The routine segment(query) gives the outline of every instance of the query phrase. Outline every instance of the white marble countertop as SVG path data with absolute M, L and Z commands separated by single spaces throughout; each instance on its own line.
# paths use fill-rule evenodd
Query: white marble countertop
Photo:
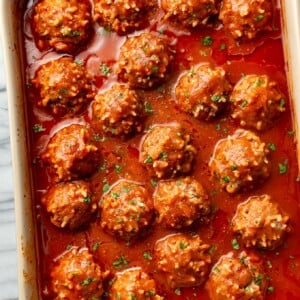
M 17 299 L 18 294 L 17 285 L 17 265 L 16 246 L 15 223 L 14 207 L 13 184 L 12 167 L 11 163 L 10 144 L 10 140 L 8 120 L 8 101 L 6 92 L 5 75 L 3 57 L 3 53 L 0 40 L 0 300 L 8 300 Z

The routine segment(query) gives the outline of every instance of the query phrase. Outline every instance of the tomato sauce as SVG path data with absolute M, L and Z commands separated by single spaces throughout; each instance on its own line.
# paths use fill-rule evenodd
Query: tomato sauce
M 155 124 L 178 122 L 191 133 L 192 141 L 198 152 L 193 170 L 191 175 L 202 183 L 208 193 L 213 206 L 213 213 L 208 222 L 187 230 L 197 232 L 204 241 L 212 246 L 211 251 L 214 264 L 222 254 L 232 251 L 243 251 L 243 246 L 238 250 L 232 249 L 232 241 L 235 237 L 230 228 L 230 222 L 239 203 L 245 200 L 251 195 L 269 194 L 290 217 L 292 230 L 287 236 L 283 245 L 274 251 L 252 250 L 263 258 L 269 288 L 265 299 L 300 299 L 300 236 L 297 231 L 300 225 L 298 168 L 295 137 L 292 120 L 292 99 L 288 100 L 286 111 L 271 129 L 257 133 L 263 141 L 276 146 L 276 150 L 271 152 L 271 177 L 264 183 L 251 191 L 230 195 L 221 189 L 219 184 L 211 178 L 208 163 L 218 140 L 231 134 L 238 128 L 238 124 L 226 112 L 216 119 L 208 122 L 197 120 L 179 110 L 175 100 L 174 87 L 181 73 L 202 62 L 212 62 L 228 71 L 230 81 L 233 85 L 245 74 L 266 74 L 279 83 L 282 92 L 289 98 L 282 41 L 280 10 L 279 3 L 273 23 L 273 31 L 261 35 L 252 41 L 239 44 L 226 34 L 219 22 L 215 20 L 210 28 L 195 30 L 189 33 L 159 22 L 159 12 L 155 15 L 146 30 L 164 32 L 170 39 L 175 58 L 172 67 L 170 78 L 156 89 L 144 91 L 143 95 L 151 108 L 144 120 L 144 130 Z M 104 232 L 99 225 L 99 214 L 85 227 L 75 232 L 59 229 L 52 225 L 47 214 L 41 205 L 41 198 L 51 183 L 47 169 L 40 160 L 40 156 L 50 138 L 57 129 L 72 123 L 85 122 L 90 123 L 90 109 L 78 117 L 70 119 L 56 119 L 36 105 L 34 89 L 30 83 L 39 65 L 63 55 L 52 52 L 41 52 L 36 48 L 30 27 L 32 0 L 24 11 L 24 29 L 23 40 L 26 53 L 25 69 L 27 78 L 27 114 L 31 154 L 34 197 L 32 207 L 36 222 L 36 241 L 38 256 L 38 284 L 40 299 L 51 299 L 51 291 L 49 290 L 50 272 L 56 258 L 72 245 L 81 247 L 87 246 L 99 264 L 113 273 L 129 267 L 140 266 L 155 279 L 158 285 L 158 293 L 169 299 L 209 299 L 204 287 L 186 288 L 174 290 L 162 290 L 159 276 L 156 272 L 152 259 L 154 245 L 157 240 L 176 231 L 167 229 L 154 223 L 145 237 L 132 243 L 119 241 Z M 119 179 L 123 178 L 144 183 L 151 193 L 155 191 L 156 179 L 150 177 L 138 160 L 143 132 L 127 139 L 111 138 L 97 135 L 96 142 L 102 156 L 97 172 L 90 179 L 99 201 L 105 190 Z M 114 70 L 120 47 L 126 38 L 107 32 L 97 25 L 94 25 L 94 36 L 85 49 L 78 53 L 75 59 L 83 60 L 87 69 L 94 77 L 94 83 L 100 92 L 106 89 L 117 80 Z M 278 164 L 285 162 L 288 167 L 286 174 L 280 174 Z M 202 40 L 209 35 L 212 39 L 212 45 L 203 45 Z M 114 268 L 113 265 L 122 255 L 127 260 Z M 109 68 L 109 73 L 104 75 L 100 68 L 103 63 Z M 41 130 L 33 130 L 38 125 Z

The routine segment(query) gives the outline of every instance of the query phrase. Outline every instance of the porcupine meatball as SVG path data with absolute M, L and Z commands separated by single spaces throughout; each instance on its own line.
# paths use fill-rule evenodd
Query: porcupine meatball
M 121 35 L 126 34 L 138 29 L 142 28 L 146 21 L 150 11 L 155 8 L 157 1 L 153 0 L 99 0 L 95 0 L 94 7 L 94 19 L 102 26 L 106 27 L 111 30 L 116 32 Z
M 71 249 L 60 256 L 57 261 L 51 272 L 51 283 L 52 289 L 56 296 L 55 299 L 59 300 L 72 299 L 99 299 L 103 293 L 103 281 L 107 276 L 108 274 L 102 270 L 98 264 L 94 261 L 93 257 L 86 248 L 79 249 L 76 247 L 72 247 Z
M 156 242 L 154 251 L 156 267 L 159 272 L 165 276 L 165 281 L 171 288 L 199 286 L 203 284 L 209 272 L 211 261 L 209 250 L 210 246 L 202 241 L 198 235 L 193 236 L 179 233 L 179 234 L 170 235 Z
M 97 209 L 97 205 L 93 199 L 91 188 L 87 182 L 80 180 L 76 181 L 58 184 L 51 187 L 42 198 L 42 202 L 50 216 L 51 222 L 56 226 L 60 228 L 67 228 L 73 230 L 78 228 L 89 221 Z
M 136 91 L 129 88 L 127 85 L 115 84 L 107 91 L 96 96 L 92 107 L 93 115 L 93 121 L 96 127 L 104 133 L 115 136 L 123 135 L 127 135 L 134 132 L 140 132 L 142 129 L 141 121 L 143 113 L 143 105 L 142 100 Z
M 198 119 L 208 120 L 219 114 L 225 107 L 228 99 L 228 95 L 232 89 L 226 77 L 226 73 L 224 69 L 220 67 L 213 67 L 209 64 L 203 64 L 195 68 L 194 67 L 184 74 L 179 80 L 175 90 L 178 105 L 181 110 L 188 113 Z
M 214 0 L 193 0 L 189 1 L 185 0 L 161 0 L 161 6 L 163 10 L 164 10 L 166 14 L 164 18 L 176 23 L 183 25 L 185 27 L 195 27 L 201 24 L 206 24 L 210 16 L 216 13 L 215 2 Z
M 61 181 L 66 181 L 91 175 L 97 167 L 97 163 L 99 159 L 98 149 L 93 142 L 93 137 L 91 132 L 85 125 L 77 124 L 73 124 L 61 129 L 52 136 L 42 156 L 43 161 L 50 165 L 51 171 L 54 176 L 54 181 L 58 182 Z
M 273 201 L 269 195 L 263 195 L 261 196 L 251 196 L 246 202 L 239 204 L 232 222 L 232 228 L 234 232 L 239 234 L 246 247 L 256 246 L 260 248 L 274 249 L 281 244 L 282 244 L 284 237 L 289 230 L 289 224 L 288 226 L 289 217 L 282 212 L 278 204 Z
M 61 117 L 66 116 L 72 116 L 83 111 L 83 110 L 94 96 L 94 93 L 91 81 L 91 76 L 86 71 L 85 67 L 77 63 L 70 57 L 63 57 L 59 59 L 51 61 L 41 66 L 32 82 L 39 92 L 39 100 L 37 104 L 41 107 L 43 107 L 50 111 L 52 115 Z
M 165 39 L 158 36 L 152 33 L 147 32 L 137 36 L 129 37 L 121 47 L 118 63 L 118 73 L 121 80 L 127 82 L 131 87 L 138 88 L 150 88 L 165 80 L 166 74 L 172 58 L 169 47 Z
M 156 284 L 154 280 L 146 273 L 140 268 L 136 267 L 137 268 L 131 268 L 118 273 L 117 273 L 110 290 L 110 300 L 131 300 L 133 299 L 138 300 L 159 300 L 163 298 L 157 294 L 156 289 Z
M 179 174 L 191 172 L 192 164 L 197 150 L 191 145 L 191 136 L 178 124 L 169 124 L 167 125 L 158 125 L 153 127 L 145 136 L 141 145 L 140 160 L 148 170 L 150 173 L 159 178 L 169 178 Z
M 195 220 L 206 217 L 210 212 L 210 202 L 207 194 L 202 185 L 197 181 L 189 177 L 172 180 L 159 182 L 154 195 L 154 206 L 158 213 L 158 218 L 157 222 L 165 224 L 168 227 L 180 229 L 192 225 Z
M 235 119 L 239 120 L 241 126 L 251 128 L 258 130 L 263 130 L 273 125 L 274 122 L 285 109 L 285 98 L 279 89 L 277 83 L 273 81 L 266 75 L 245 75 L 235 86 L 231 95 L 230 99 L 233 109 L 231 116 Z
M 221 256 L 217 263 L 212 268 L 206 286 L 211 300 L 235 300 L 239 299 L 248 300 L 254 299 L 259 300 L 265 299 L 266 283 L 266 277 L 263 272 L 262 263 L 260 259 L 256 256 L 254 254 L 243 252 L 236 257 L 233 252 L 228 253 L 228 254 Z
M 261 141 L 259 137 L 251 131 L 241 129 L 237 129 L 234 133 L 226 138 L 219 141 L 216 145 L 211 159 L 209 165 L 213 176 L 219 180 L 222 187 L 225 188 L 228 193 L 235 193 L 242 189 L 252 189 L 256 184 L 260 183 L 270 176 L 270 163 L 267 154 L 269 152 L 265 143 Z
M 46 50 L 53 48 L 58 52 L 62 52 L 73 53 L 77 51 L 80 46 L 84 46 L 90 38 L 92 29 L 91 5 L 89 1 L 85 0 L 41 0 L 34 6 L 33 17 L 33 31 L 35 35 L 37 47 L 41 50 Z
M 151 223 L 153 215 L 153 201 L 151 196 L 148 192 L 147 189 L 140 184 L 130 181 L 124 180 L 120 180 L 105 194 L 103 196 L 100 202 L 101 216 L 101 227 L 115 237 L 127 240 L 140 236 L 143 232 Z
M 258 33 L 264 31 L 268 31 L 272 29 L 271 25 L 271 21 L 273 12 L 272 0 L 224 0 L 221 8 L 219 18 L 223 23 L 225 28 L 235 39 L 242 38 L 252 39 L 256 37 Z

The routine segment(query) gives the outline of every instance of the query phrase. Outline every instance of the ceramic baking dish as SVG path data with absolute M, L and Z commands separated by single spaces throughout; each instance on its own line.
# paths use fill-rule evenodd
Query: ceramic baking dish
M 0 0 L 0 27 L 2 43 L 4 50 L 4 60 L 6 64 L 6 73 L 8 96 L 10 128 L 12 158 L 13 162 L 15 206 L 17 234 L 18 264 L 19 299 L 38 299 L 36 279 L 36 261 L 35 232 L 32 211 L 30 178 L 31 178 L 28 159 L 28 151 L 26 120 L 26 113 L 24 108 L 25 94 L 24 95 L 25 81 L 22 70 L 24 55 L 21 41 L 22 29 L 22 9 L 26 0 Z M 282 0 L 283 14 L 283 28 L 286 59 L 286 68 L 289 79 L 290 97 L 294 104 L 294 120 L 297 137 L 299 137 L 300 103 L 300 86 L 298 82 L 300 75 L 300 2 L 297 0 Z M 298 154 L 300 147 L 298 143 Z

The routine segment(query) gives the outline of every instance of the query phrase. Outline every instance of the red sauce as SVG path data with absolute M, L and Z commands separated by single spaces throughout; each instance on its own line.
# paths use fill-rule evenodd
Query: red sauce
M 266 299 L 300 299 L 300 235 L 296 232 L 300 225 L 298 170 L 295 141 L 291 116 L 291 101 L 288 102 L 286 111 L 273 128 L 258 134 L 262 140 L 276 145 L 276 151 L 271 153 L 271 177 L 255 190 L 231 195 L 220 189 L 219 184 L 211 179 L 208 163 L 216 141 L 233 133 L 238 126 L 226 113 L 216 120 L 208 122 L 199 121 L 179 110 L 174 100 L 174 85 L 180 73 L 201 62 L 212 61 L 225 68 L 233 85 L 241 78 L 242 74 L 266 74 L 279 83 L 280 88 L 287 98 L 289 94 L 287 84 L 279 10 L 277 10 L 272 32 L 264 34 L 250 42 L 239 45 L 225 33 L 221 26 L 209 29 L 194 31 L 190 34 L 182 32 L 177 33 L 171 28 L 164 28 L 164 32 L 174 42 L 175 58 L 170 80 L 156 89 L 145 92 L 145 98 L 151 105 L 153 112 L 145 118 L 144 129 L 154 124 L 176 121 L 182 124 L 191 134 L 198 153 L 192 175 L 203 184 L 210 196 L 211 201 L 216 209 L 209 223 L 196 230 L 204 241 L 216 247 L 213 253 L 213 262 L 217 261 L 220 256 L 232 250 L 231 240 L 235 237 L 229 225 L 238 204 L 248 198 L 249 195 L 270 194 L 290 217 L 292 230 L 288 235 L 283 246 L 274 251 L 257 251 L 263 258 L 269 286 L 274 287 L 274 291 L 267 293 Z M 32 129 L 35 124 L 41 125 L 45 130 L 41 132 L 30 131 L 30 140 L 34 194 L 33 211 L 36 221 L 36 241 L 38 252 L 39 293 L 41 298 L 48 299 L 50 274 L 55 258 L 72 245 L 89 247 L 95 258 L 105 269 L 110 269 L 112 274 L 121 269 L 112 268 L 112 263 L 123 254 L 129 263 L 126 267 L 140 266 L 157 280 L 152 261 L 143 257 L 144 252 L 152 253 L 155 242 L 163 236 L 175 232 L 154 224 L 146 237 L 129 246 L 126 242 L 117 241 L 103 231 L 99 225 L 99 215 L 85 228 L 76 232 L 71 232 L 54 227 L 40 204 L 41 197 L 50 184 L 49 173 L 38 158 L 53 132 L 67 124 L 90 120 L 88 111 L 79 117 L 71 119 L 54 119 L 46 112 L 36 107 L 34 90 L 28 85 L 27 90 L 27 103 L 28 127 Z M 138 161 L 140 141 L 144 133 L 140 133 L 129 139 L 123 140 L 116 138 L 100 138 L 98 145 L 103 158 L 96 174 L 90 179 L 100 200 L 104 184 L 112 184 L 121 178 L 143 182 L 150 191 L 154 191 L 148 173 Z M 75 58 L 84 60 L 88 70 L 95 78 L 95 84 L 101 92 L 117 80 L 115 75 L 102 76 L 100 69 L 102 62 L 113 68 L 117 59 L 120 46 L 126 38 L 113 34 L 99 34 L 101 28 L 96 25 L 94 39 Z M 30 13 L 32 4 L 30 0 L 23 20 L 25 21 L 23 40 L 27 56 L 25 67 L 28 84 L 32 78 L 37 68 L 47 61 L 61 56 L 52 52 L 42 53 L 36 49 L 30 28 Z M 162 291 L 160 285 L 157 291 L 168 299 L 210 299 L 203 287 L 181 289 L 181 295 L 177 295 L 174 291 Z M 278 165 L 288 159 L 288 170 L 286 174 L 279 174 Z M 202 46 L 202 38 L 209 35 L 213 41 L 212 46 Z M 150 25 L 151 30 L 163 29 L 155 17 Z M 121 166 L 121 170 L 115 171 L 115 165 Z M 226 44 L 226 49 L 221 49 L 221 44 Z

